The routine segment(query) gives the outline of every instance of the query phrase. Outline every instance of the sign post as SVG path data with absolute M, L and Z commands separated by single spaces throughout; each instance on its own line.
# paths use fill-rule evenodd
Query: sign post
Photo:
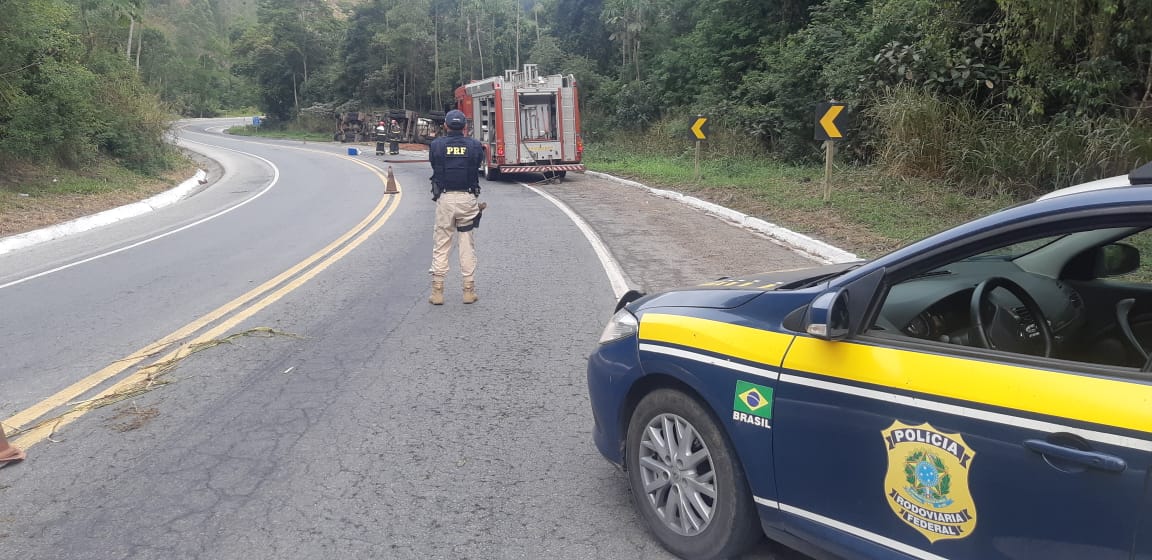
M 835 155 L 835 142 L 830 140 L 824 141 L 825 161 L 825 173 L 823 195 L 823 202 L 828 203 L 831 197 L 831 187 L 830 180 L 831 172 Z
M 695 163 L 694 180 L 698 182 L 701 178 L 700 171 L 700 160 L 702 148 L 702 143 L 707 139 L 708 133 L 707 125 L 708 117 L 698 114 L 690 129 L 691 136 L 695 141 L 696 146 L 695 153 Z
M 826 204 L 831 201 L 831 175 L 835 154 L 835 141 L 843 138 L 842 128 L 846 125 L 847 117 L 842 114 L 846 106 L 842 103 L 838 103 L 834 101 L 827 103 L 817 103 L 815 114 L 815 139 L 823 141 L 825 156 L 825 171 L 823 195 L 823 200 Z
M 702 142 L 700 141 L 696 141 L 695 146 L 695 160 L 694 181 L 699 182 L 701 177 L 700 174 L 700 161 Z

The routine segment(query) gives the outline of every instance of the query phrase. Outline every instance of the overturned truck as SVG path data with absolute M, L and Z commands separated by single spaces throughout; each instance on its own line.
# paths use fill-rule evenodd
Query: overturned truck
M 426 114 L 422 114 L 409 110 L 390 110 L 385 113 L 385 117 L 391 121 L 396 121 L 401 131 L 400 136 L 402 142 L 412 143 L 429 144 L 439 135 L 443 125 L 445 112 L 433 111 Z
M 360 142 L 367 141 L 373 137 L 374 133 L 375 120 L 371 114 L 363 112 L 336 113 L 336 130 L 333 136 L 334 140 L 340 142 Z

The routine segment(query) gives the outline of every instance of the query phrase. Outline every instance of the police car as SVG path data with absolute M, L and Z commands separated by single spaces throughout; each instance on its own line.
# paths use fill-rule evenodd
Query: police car
M 738 554 L 764 535 L 818 558 L 1089 559 L 1152 558 L 1152 267 L 1140 259 L 1152 250 L 1152 167 L 1151 163 L 1122 176 L 1065 189 L 943 232 L 871 261 L 724 279 L 689 289 L 623 297 L 589 361 L 588 378 L 597 449 L 626 472 L 638 510 L 657 541 L 683 558 L 723 558 Z

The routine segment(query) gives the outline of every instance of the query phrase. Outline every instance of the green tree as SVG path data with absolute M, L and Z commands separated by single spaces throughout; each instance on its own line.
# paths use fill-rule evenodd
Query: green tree
M 234 51 L 240 61 L 235 68 L 237 72 L 250 78 L 259 85 L 261 93 L 261 105 L 270 116 L 288 121 L 302 105 L 323 96 L 324 92 L 314 92 L 310 98 L 303 96 L 313 72 L 327 64 L 342 30 L 329 5 L 321 0 L 296 0 L 286 5 L 275 0 L 263 0 L 257 11 L 258 24 L 244 32 Z
M 0 23 L 0 160 L 17 159 L 73 166 L 84 165 L 99 157 L 110 157 L 138 170 L 153 171 L 164 167 L 162 135 L 168 123 L 157 99 L 147 91 L 124 56 L 123 43 L 105 39 L 116 35 L 120 14 L 104 5 L 98 9 L 73 5 L 57 0 L 0 0 L 0 12 L 6 15 Z
M 1146 116 L 1152 100 L 1152 66 L 1152 4 L 1144 0 L 997 0 L 1003 14 L 1001 34 L 1009 64 L 1017 68 L 1016 77 L 1008 94 L 1033 115 L 1051 115 L 1069 113 L 1080 116 L 1127 111 Z
M 563 52 L 584 56 L 595 62 L 600 73 L 607 73 L 609 69 L 619 66 L 613 62 L 618 60 L 609 38 L 610 33 L 601 18 L 604 0 L 555 0 L 552 16 L 553 21 L 552 32 L 559 42 Z

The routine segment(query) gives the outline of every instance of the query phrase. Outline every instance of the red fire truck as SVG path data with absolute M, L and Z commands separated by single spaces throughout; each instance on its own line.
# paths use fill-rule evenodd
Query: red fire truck
M 563 178 L 568 171 L 582 172 L 586 170 L 582 163 L 583 143 L 581 135 L 577 83 L 572 75 L 539 76 L 535 64 L 525 64 L 523 71 L 507 70 L 504 75 L 471 82 L 458 88 L 455 93 L 456 106 L 470 119 L 470 134 L 485 145 L 485 161 L 480 171 L 487 179 L 494 179 L 505 173 L 542 173 L 551 178 Z

